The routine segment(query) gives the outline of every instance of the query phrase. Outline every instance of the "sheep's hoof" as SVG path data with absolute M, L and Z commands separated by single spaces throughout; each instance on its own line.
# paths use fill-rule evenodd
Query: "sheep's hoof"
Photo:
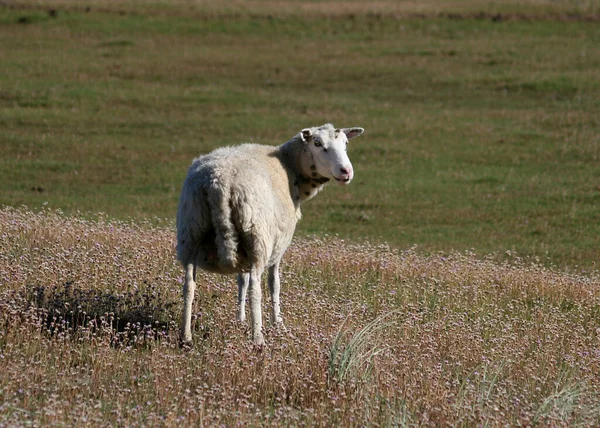
M 257 333 L 259 334 L 255 334 L 253 338 L 253 342 L 256 347 L 262 348 L 265 344 L 264 337 L 262 333 Z
M 180 337 L 179 343 L 181 348 L 190 348 L 193 344 L 191 333 L 188 334 L 182 333 Z
M 186 340 L 180 339 L 179 344 L 180 349 L 187 350 L 191 349 L 193 345 L 193 343 L 191 339 L 190 340 Z
M 276 331 L 281 332 L 286 332 L 288 331 L 282 320 L 278 320 L 280 321 L 274 323 L 274 324 Z

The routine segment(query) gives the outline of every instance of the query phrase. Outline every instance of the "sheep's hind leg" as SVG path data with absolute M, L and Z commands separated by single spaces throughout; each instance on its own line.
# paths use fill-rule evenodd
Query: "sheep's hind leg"
M 269 268 L 268 277 L 269 290 L 270 292 L 272 309 L 271 314 L 271 320 L 273 324 L 278 328 L 285 330 L 285 326 L 284 326 L 280 311 L 280 285 L 279 266 L 280 262 L 278 260 L 274 265 Z
M 195 281 L 195 271 L 196 269 L 194 263 L 188 263 L 185 267 L 186 271 L 183 289 L 184 305 L 181 332 L 181 339 L 182 343 L 192 343 L 191 324 L 191 319 L 192 305 L 196 286 Z
M 242 322 L 246 320 L 245 305 L 246 297 L 249 284 L 250 277 L 250 273 L 240 273 L 237 278 L 238 288 L 238 298 L 237 305 L 238 303 L 237 314 L 237 320 Z
M 261 279 L 263 268 L 261 267 L 252 266 L 249 275 L 249 297 L 251 321 L 252 333 L 252 337 L 254 344 L 260 346 L 264 345 L 264 339 L 262 331 L 261 295 Z

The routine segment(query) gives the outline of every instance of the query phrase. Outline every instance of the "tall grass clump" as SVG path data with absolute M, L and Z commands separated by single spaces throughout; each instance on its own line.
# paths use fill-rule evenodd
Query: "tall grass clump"
M 561 372 L 555 382 L 554 390 L 544 399 L 538 408 L 534 417 L 534 424 L 539 425 L 543 423 L 550 423 L 555 424 L 560 423 L 567 424 L 567 421 L 570 426 L 587 426 L 589 422 L 600 419 L 600 395 L 597 390 L 590 390 L 587 382 L 572 378 L 568 370 Z
M 3 208 L 0 213 L 0 425 L 159 426 L 246 425 L 277 426 L 597 426 L 600 422 L 599 402 L 600 378 L 600 277 L 596 272 L 582 275 L 565 272 L 511 256 L 499 264 L 496 257 L 480 258 L 468 253 L 423 254 L 413 248 L 402 251 L 329 237 L 296 240 L 284 258 L 282 300 L 287 333 L 266 326 L 267 346 L 259 352 L 250 344 L 248 327 L 235 321 L 235 279 L 199 272 L 198 295 L 193 308 L 194 345 L 181 350 L 178 339 L 183 273 L 174 256 L 174 229 L 153 222 L 116 222 L 101 215 L 68 217 L 56 211 Z
M 355 332 L 349 332 L 345 329 L 347 318 L 342 324 L 331 346 L 328 361 L 328 372 L 329 378 L 338 382 L 342 382 L 352 377 L 366 380 L 372 372 L 375 357 L 388 349 L 380 336 L 380 332 L 394 325 L 394 321 L 385 320 L 394 314 L 392 313 L 385 313 L 379 316 L 362 328 Z

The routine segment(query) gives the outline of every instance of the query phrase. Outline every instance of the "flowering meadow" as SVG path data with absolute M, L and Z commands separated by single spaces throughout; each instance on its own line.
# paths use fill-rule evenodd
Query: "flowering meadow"
M 574 274 L 509 255 L 504 262 L 463 253 L 426 255 L 413 248 L 402 251 L 329 237 L 295 240 L 284 258 L 282 269 L 282 309 L 286 331 L 276 330 L 266 323 L 266 347 L 256 349 L 250 342 L 248 325 L 235 321 L 236 278 L 199 273 L 193 320 L 194 345 L 181 349 L 178 338 L 183 272 L 175 258 L 173 226 L 157 220 L 136 223 L 113 221 L 102 215 L 68 216 L 51 210 L 0 209 L 0 426 L 401 426 L 598 426 L 600 422 L 600 277 L 598 273 Z M 267 320 L 269 297 L 263 286 L 263 315 Z

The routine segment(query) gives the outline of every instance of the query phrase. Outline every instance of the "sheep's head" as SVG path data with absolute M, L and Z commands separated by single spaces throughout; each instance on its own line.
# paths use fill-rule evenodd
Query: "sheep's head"
M 335 129 L 332 125 L 325 125 L 317 128 L 306 128 L 301 131 L 300 135 L 311 154 L 314 164 L 310 166 L 319 175 L 327 178 L 336 180 L 339 184 L 348 184 L 352 179 L 354 174 L 352 165 L 348 157 L 346 149 L 349 140 L 362 134 L 365 130 L 359 127 Z

